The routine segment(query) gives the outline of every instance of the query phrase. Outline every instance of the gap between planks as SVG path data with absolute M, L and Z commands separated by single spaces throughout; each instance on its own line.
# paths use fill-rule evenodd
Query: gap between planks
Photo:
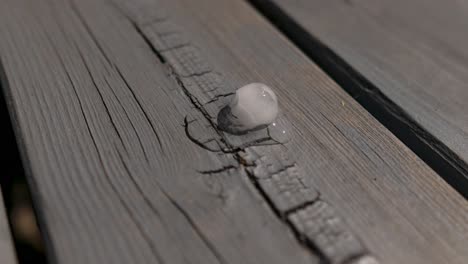
M 299 48 L 316 63 L 348 93 L 427 164 L 455 189 L 466 198 L 468 198 L 468 163 L 439 139 L 421 125 L 407 112 L 383 93 L 379 87 L 375 85 L 349 63 L 344 60 L 332 49 L 315 37 L 313 32 L 303 27 L 295 20 L 294 13 L 288 14 L 273 0 L 247 0 L 292 41 Z M 351 1 L 344 1 L 351 5 Z

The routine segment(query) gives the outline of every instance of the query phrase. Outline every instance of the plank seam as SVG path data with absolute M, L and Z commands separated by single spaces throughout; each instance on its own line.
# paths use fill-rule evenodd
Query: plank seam
M 345 91 L 420 158 L 450 185 L 466 198 L 468 198 L 468 165 L 455 153 L 438 139 L 423 128 L 399 106 L 382 93 L 378 87 L 373 84 L 322 42 L 301 26 L 275 3 L 270 0 L 248 0 L 249 3 L 290 40 L 308 57 L 313 61 Z

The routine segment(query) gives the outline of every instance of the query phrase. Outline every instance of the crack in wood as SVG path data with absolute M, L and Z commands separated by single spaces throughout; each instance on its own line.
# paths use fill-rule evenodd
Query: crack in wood
M 219 94 L 215 96 L 207 102 L 203 105 L 205 106 L 206 105 L 217 101 L 221 98 L 230 96 L 235 94 L 235 92 L 229 92 L 231 93 Z
M 199 172 L 201 174 L 206 174 L 210 175 L 213 174 L 217 174 L 222 173 L 233 169 L 237 169 L 240 168 L 233 165 L 228 165 L 230 166 L 223 166 L 222 168 L 210 170 L 206 170 L 196 171 Z

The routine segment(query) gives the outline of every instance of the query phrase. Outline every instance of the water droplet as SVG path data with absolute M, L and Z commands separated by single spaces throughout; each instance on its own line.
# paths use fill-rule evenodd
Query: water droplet
M 284 113 L 280 112 L 278 115 L 277 119 L 269 126 L 267 128 L 269 135 L 272 139 L 280 143 L 285 144 L 292 140 L 293 136 L 292 125 L 286 117 Z

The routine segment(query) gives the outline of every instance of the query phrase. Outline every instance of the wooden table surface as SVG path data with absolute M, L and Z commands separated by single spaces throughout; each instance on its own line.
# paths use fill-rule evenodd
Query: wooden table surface
M 367 1 L 272 1 L 253 1 L 254 6 L 244 1 L 220 0 L 0 0 L 0 38 L 1 84 L 6 97 L 50 263 L 324 263 L 357 264 L 394 263 L 466 263 L 468 259 L 468 203 L 461 193 L 465 188 L 467 107 L 463 102 L 468 93 L 463 87 L 462 55 L 452 61 L 446 49 L 431 57 L 422 53 L 434 48 L 435 38 L 421 37 L 407 29 L 394 43 L 384 38 L 389 36 L 364 15 L 346 10 Z M 399 134 L 394 125 L 387 125 L 365 102 L 351 96 L 345 84 L 325 67 L 326 73 L 316 65 L 306 46 L 316 33 L 329 49 L 326 54 L 341 55 L 344 62 L 367 79 L 374 90 L 416 126 L 412 136 L 421 138 L 420 130 L 436 143 L 425 156 Z M 217 128 L 216 117 L 236 89 L 251 82 L 262 82 L 272 87 L 279 98 L 281 113 L 277 121 L 286 127 L 287 139 L 279 143 L 274 130 L 267 129 L 241 136 L 228 135 Z M 462 9 L 452 16 L 448 14 L 452 9 L 430 0 L 426 20 L 417 21 L 411 12 L 421 11 L 414 6 L 407 9 L 403 0 L 397 6 L 373 2 L 369 8 L 382 23 L 404 22 L 417 28 L 443 27 L 443 21 L 461 31 L 468 18 L 461 19 Z M 458 171 L 451 178 L 436 165 L 444 163 L 444 167 Z M 447 12 L 440 20 L 427 22 L 439 12 Z M 296 21 L 293 26 L 281 27 L 284 22 Z M 301 42 L 291 35 L 307 35 Z M 416 48 L 415 44 L 427 46 L 427 50 Z M 1 263 L 11 263 L 1 254 Z M 421 64 L 414 57 L 430 62 Z M 431 62 L 436 56 L 440 64 Z

